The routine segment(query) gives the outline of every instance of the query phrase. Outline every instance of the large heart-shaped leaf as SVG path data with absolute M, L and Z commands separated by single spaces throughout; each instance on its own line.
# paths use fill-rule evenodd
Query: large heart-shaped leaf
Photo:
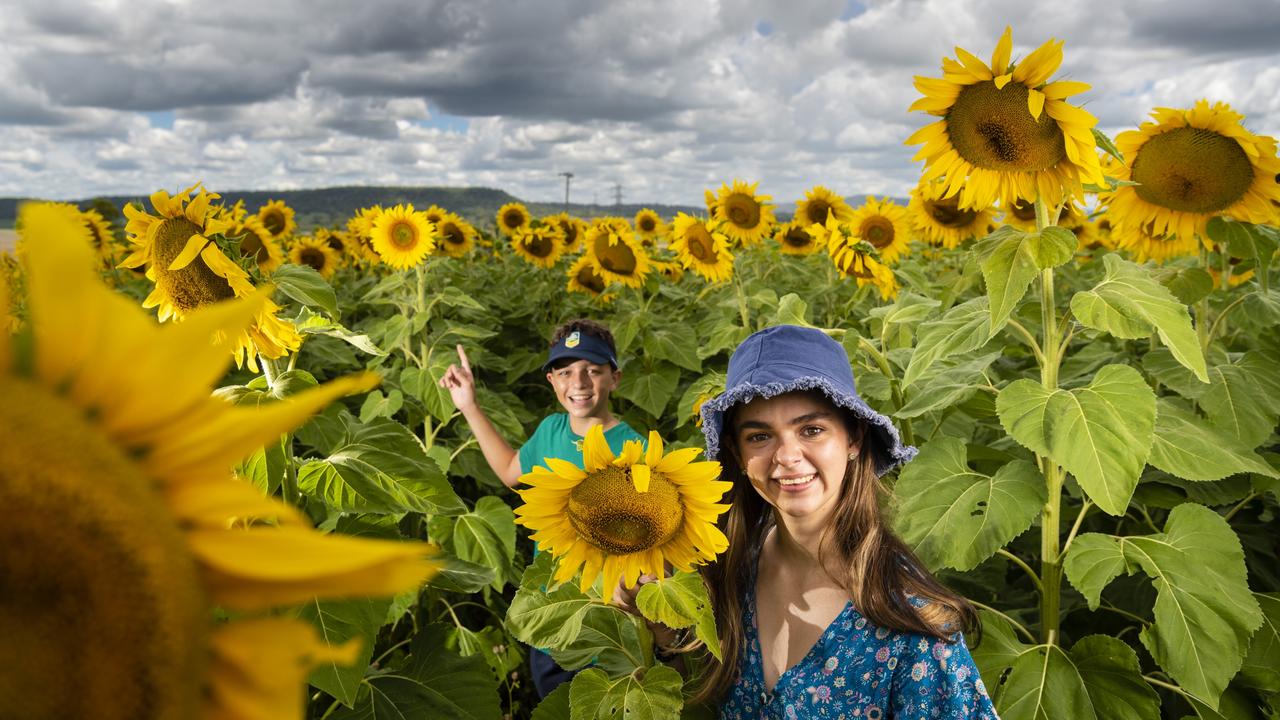
M 1123 338 L 1147 337 L 1156 332 L 1178 361 L 1193 371 L 1202 382 L 1208 382 L 1205 359 L 1186 307 L 1165 287 L 1153 278 L 1147 269 L 1111 254 L 1104 256 L 1105 278 L 1091 290 L 1078 292 L 1071 300 L 1072 313 L 1084 325 Z
M 991 477 L 968 468 L 965 443 L 957 438 L 941 437 L 923 446 L 916 458 L 904 468 L 895 486 L 895 494 L 901 503 L 894 528 L 930 568 L 950 567 L 960 570 L 971 570 L 1027 529 L 1042 507 L 1046 496 L 1043 478 L 1034 464 L 1021 460 L 1007 463 Z
M 291 264 L 285 264 L 275 270 L 271 275 L 270 280 L 280 292 L 305 306 L 322 310 L 335 320 L 340 317 L 336 296 L 332 286 L 314 269 L 308 266 Z
M 299 608 L 298 615 L 312 624 L 325 642 L 332 646 L 342 645 L 353 639 L 360 639 L 362 648 L 354 663 L 347 666 L 340 666 L 330 662 L 323 663 L 312 672 L 309 682 L 349 707 L 355 706 L 361 680 L 367 672 L 377 634 L 385 621 L 392 600 L 388 598 L 355 598 L 344 600 L 315 600 Z
M 1249 351 L 1233 363 L 1216 365 L 1210 371 L 1210 388 L 1197 400 L 1215 426 L 1253 448 L 1265 442 L 1274 432 L 1280 413 L 1280 373 L 1276 372 L 1277 360 L 1276 356 L 1257 351 Z
M 635 364 L 624 372 L 617 389 L 618 394 L 641 408 L 654 417 L 660 417 L 676 390 L 679 381 L 680 371 L 676 366 L 661 361 L 653 370 L 647 371 Z
M 574 677 L 570 690 L 571 720 L 616 720 L 621 717 L 630 720 L 665 720 L 678 717 L 683 704 L 682 680 L 678 672 L 666 666 L 660 665 L 613 680 L 603 671 L 595 668 L 585 670 Z
M 1040 271 L 1061 265 L 1072 259 L 1079 242 L 1076 235 L 1066 228 L 1051 226 L 1039 232 L 1029 232 L 1005 225 L 978 242 L 973 249 L 980 263 L 990 303 L 990 319 L 989 332 L 993 335 L 1003 329 L 1010 315 L 1025 295 L 1028 287 Z
M 1215 481 L 1237 473 L 1249 472 L 1275 478 L 1280 474 L 1240 440 L 1223 432 L 1201 419 L 1193 412 L 1166 398 L 1160 398 L 1157 405 L 1158 409 L 1153 446 L 1148 462 L 1153 466 L 1178 477 L 1199 481 Z
M 705 586 L 700 574 L 681 571 L 659 582 L 647 583 L 638 593 L 637 606 L 645 617 L 673 628 L 693 627 L 697 637 L 717 659 L 721 658 L 719 642 L 713 609 Z
M 554 560 L 550 553 L 540 553 L 526 569 L 519 588 L 508 609 L 506 620 L 508 627 L 516 638 L 535 647 L 545 648 L 568 647 L 579 634 L 586 616 L 600 602 L 582 593 L 574 583 L 565 583 L 548 590 L 554 568 Z
M 557 664 L 566 669 L 576 669 L 591 665 L 600 668 L 613 677 L 628 674 L 650 663 L 652 636 L 641 619 L 616 607 L 597 603 L 585 613 L 578 633 L 568 645 L 551 649 L 550 653 Z
M 1213 708 L 1232 676 L 1240 669 L 1251 635 L 1263 622 L 1262 612 L 1248 586 L 1243 552 L 1238 539 L 1223 517 L 1205 507 L 1187 502 L 1171 510 L 1162 533 L 1144 536 L 1122 537 L 1091 533 L 1076 537 L 1063 565 L 1070 582 L 1084 594 L 1091 608 L 1099 607 L 1101 590 L 1122 572 L 1132 574 L 1140 570 L 1152 579 L 1157 593 L 1153 624 L 1142 631 L 1139 637 L 1156 662 L 1188 691 Z
M 1240 675 L 1246 685 L 1271 693 L 1280 692 L 1280 593 L 1255 593 L 1254 597 L 1258 602 L 1263 614 L 1263 625 L 1253 636 Z
M 1109 365 L 1102 368 L 1086 388 L 1050 390 L 1027 379 L 1017 380 L 1002 390 L 997 399 L 997 411 L 1003 426 L 1013 438 L 1039 455 L 1046 456 L 1074 475 L 1086 493 L 1100 508 L 1113 515 L 1124 514 L 1152 446 L 1157 399 L 1137 371 L 1127 366 Z
M 495 569 L 495 576 L 491 586 L 500 592 L 506 581 L 517 579 L 513 570 L 515 543 L 515 523 L 513 511 L 502 499 L 494 496 L 485 496 L 478 500 L 473 511 L 460 515 L 454 521 L 451 536 L 451 544 L 459 559 Z
M 952 308 L 938 318 L 921 324 L 917 332 L 917 343 L 903 376 L 903 386 L 907 387 L 922 377 L 940 359 L 980 348 L 991 339 L 989 302 L 985 296 L 970 300 Z

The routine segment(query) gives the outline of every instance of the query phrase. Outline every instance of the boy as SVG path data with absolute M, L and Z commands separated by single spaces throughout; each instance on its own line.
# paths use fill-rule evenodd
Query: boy
M 522 476 L 549 456 L 582 465 L 582 442 L 587 432 L 595 425 L 602 425 L 606 441 L 615 454 L 620 453 L 625 440 L 644 440 L 636 431 L 611 413 L 609 399 L 621 376 L 616 357 L 616 347 L 611 333 L 602 323 L 577 318 L 557 327 L 552 336 L 547 360 L 543 369 L 564 412 L 547 416 L 517 453 L 503 438 L 476 402 L 474 376 L 462 345 L 457 347 L 461 365 L 450 365 L 439 384 L 449 390 L 453 401 L 470 427 L 488 464 L 506 486 L 514 488 Z M 558 667 L 546 652 L 531 647 L 530 662 L 535 688 L 543 698 L 573 674 Z

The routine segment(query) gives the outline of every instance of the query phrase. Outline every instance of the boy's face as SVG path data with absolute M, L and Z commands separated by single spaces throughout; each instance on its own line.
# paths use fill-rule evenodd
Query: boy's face
M 571 417 L 585 418 L 601 416 L 608 412 L 610 394 L 617 384 L 621 373 L 608 364 L 596 364 L 584 359 L 577 359 L 552 368 L 547 377 L 555 392 L 557 399 Z

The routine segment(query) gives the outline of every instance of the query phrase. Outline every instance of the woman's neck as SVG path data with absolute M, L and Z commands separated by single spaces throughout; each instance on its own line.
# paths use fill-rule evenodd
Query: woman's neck
M 826 523 L 808 522 L 791 518 L 775 516 L 775 528 L 773 538 L 779 557 L 794 568 L 812 572 L 822 570 L 825 563 L 829 576 L 834 559 Z

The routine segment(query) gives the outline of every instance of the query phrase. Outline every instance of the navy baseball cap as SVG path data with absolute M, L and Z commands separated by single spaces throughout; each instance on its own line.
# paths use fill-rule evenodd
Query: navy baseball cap
M 596 364 L 608 364 L 616 370 L 618 366 L 616 358 L 609 346 L 604 340 L 580 331 L 575 330 L 554 344 L 550 349 L 547 361 L 543 365 L 543 371 L 549 371 L 553 364 L 560 359 L 584 359 Z

